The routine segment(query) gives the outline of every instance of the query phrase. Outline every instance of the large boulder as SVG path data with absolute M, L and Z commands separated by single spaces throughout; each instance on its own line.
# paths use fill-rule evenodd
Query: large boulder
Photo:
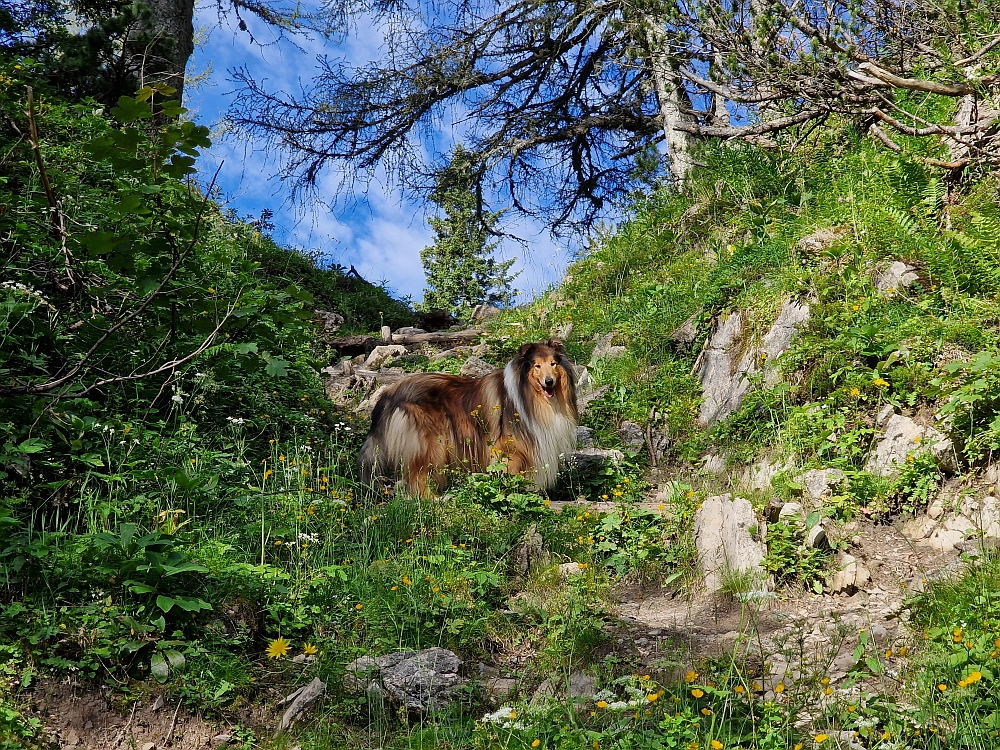
M 722 589 L 727 577 L 735 573 L 746 574 L 756 579 L 755 585 L 761 587 L 765 586 L 766 576 L 762 564 L 766 551 L 764 543 L 753 532 L 761 527 L 749 501 L 740 497 L 733 498 L 727 494 L 707 498 L 697 510 L 694 519 L 694 534 L 699 566 L 703 574 L 706 587 L 711 593 Z
M 921 426 L 908 417 L 894 413 L 884 421 L 883 436 L 866 462 L 865 471 L 881 476 L 890 476 L 898 473 L 899 469 L 913 457 L 924 452 L 930 452 L 941 470 L 952 473 L 958 470 L 956 455 L 952 441 L 939 431 L 931 427 Z
M 623 356 L 628 352 L 626 346 L 612 345 L 615 334 L 609 333 L 600 339 L 593 350 L 590 362 L 589 367 L 595 367 L 600 361 L 617 359 Z
M 786 299 L 774 323 L 758 344 L 746 347 L 743 316 L 738 311 L 718 321 L 714 331 L 695 364 L 695 370 L 701 382 L 704 398 L 699 416 L 701 427 L 708 427 L 727 417 L 737 410 L 750 387 L 750 376 L 763 371 L 765 384 L 774 385 L 781 375 L 775 363 L 787 349 L 795 335 L 808 322 L 810 311 L 808 304 L 794 299 Z

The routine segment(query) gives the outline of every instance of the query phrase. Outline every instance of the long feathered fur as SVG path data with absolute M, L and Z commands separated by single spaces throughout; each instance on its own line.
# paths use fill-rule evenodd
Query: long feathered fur
M 378 478 L 403 479 L 412 493 L 444 490 L 449 470 L 482 471 L 499 458 L 505 460 L 508 473 L 528 473 L 539 488 L 546 489 L 554 484 L 561 456 L 575 447 L 578 416 L 573 368 L 560 341 L 550 340 L 543 343 L 525 344 L 506 366 L 478 379 L 434 373 L 406 377 L 384 391 L 373 411 L 371 429 L 358 457 L 362 480 L 370 487 Z

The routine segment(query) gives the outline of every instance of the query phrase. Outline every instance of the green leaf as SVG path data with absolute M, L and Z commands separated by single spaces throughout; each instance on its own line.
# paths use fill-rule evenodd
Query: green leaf
M 151 670 L 152 674 L 157 681 L 161 683 L 165 682 L 169 674 L 169 664 L 163 655 L 159 652 L 154 652 L 151 658 Z
M 16 452 L 27 454 L 37 453 L 47 449 L 50 446 L 39 438 L 30 438 L 17 445 Z
M 152 112 L 148 104 L 131 97 L 123 96 L 118 100 L 118 105 L 111 110 L 111 115 L 122 124 L 128 124 L 141 119 L 147 119 L 152 116 Z
M 288 361 L 279 357 L 269 357 L 267 360 L 267 365 L 264 372 L 273 377 L 286 377 L 288 374 L 288 368 L 291 363 Z
M 176 602 L 173 598 L 162 595 L 158 595 L 156 599 L 156 605 L 165 613 L 169 613 Z
M 883 673 L 884 668 L 881 662 L 875 657 L 870 656 L 865 659 L 866 664 L 873 674 L 878 675 Z
M 185 658 L 183 654 L 174 649 L 164 649 L 163 653 L 171 667 L 175 669 L 182 667 L 185 663 Z

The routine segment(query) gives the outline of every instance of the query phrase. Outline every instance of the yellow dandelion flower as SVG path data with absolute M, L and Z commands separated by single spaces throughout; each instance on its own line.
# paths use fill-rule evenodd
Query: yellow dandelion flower
M 539 747 L 541 743 L 540 739 L 536 738 L 535 738 L 531 744 L 531 747 L 535 748 Z
M 938 683 L 937 687 L 939 691 L 944 692 L 948 689 L 947 685 L 944 683 Z
M 823 744 L 828 738 L 827 734 L 822 733 L 815 736 L 814 740 L 816 744 Z
M 785 690 L 785 686 L 783 683 L 779 683 L 775 688 L 775 692 L 780 694 L 784 692 Z
M 647 701 L 651 702 L 655 702 L 656 701 L 661 697 L 661 693 L 653 693 L 647 695 Z
M 303 647 L 303 652 L 307 655 L 314 655 L 318 653 L 318 649 L 315 645 L 310 643 L 306 643 Z
M 355 605 L 355 609 L 360 611 L 363 607 L 364 606 L 360 603 L 359 603 Z
M 972 684 L 981 680 L 983 675 L 980 671 L 977 670 L 972 672 L 969 676 L 964 679 L 967 684 Z
M 743 685 L 738 685 L 734 687 L 734 692 L 737 694 L 742 694 L 746 691 Z
M 272 641 L 269 645 L 266 651 L 267 658 L 276 659 L 285 656 L 289 651 L 291 643 L 282 637 Z
M 704 715 L 709 717 L 712 713 L 711 709 L 707 708 L 702 708 L 700 712 Z
M 700 689 L 696 688 L 691 691 L 692 696 L 697 699 L 701 698 L 706 694 Z
M 715 739 L 710 742 L 711 747 L 714 750 L 721 750 L 725 747 L 723 743 Z
M 607 708 L 608 704 L 607 701 L 601 700 L 596 703 L 596 704 L 598 708 L 603 709 Z
M 697 672 L 689 671 L 685 677 L 686 682 L 690 684 L 694 682 L 697 678 L 699 676 Z

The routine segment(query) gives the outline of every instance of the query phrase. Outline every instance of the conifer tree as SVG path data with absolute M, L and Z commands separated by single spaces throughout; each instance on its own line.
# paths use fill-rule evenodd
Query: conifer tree
M 501 214 L 483 212 L 481 202 L 474 188 L 474 157 L 459 144 L 453 153 L 450 163 L 439 172 L 430 200 L 439 207 L 443 216 L 431 217 L 429 222 L 434 232 L 434 244 L 423 249 L 420 253 L 426 276 L 426 287 L 422 307 L 426 310 L 443 310 L 460 317 L 467 317 L 477 304 L 509 305 L 514 295 L 510 285 L 516 276 L 508 273 L 515 260 L 499 261 L 493 255 L 498 243 L 489 241 L 490 231 Z

